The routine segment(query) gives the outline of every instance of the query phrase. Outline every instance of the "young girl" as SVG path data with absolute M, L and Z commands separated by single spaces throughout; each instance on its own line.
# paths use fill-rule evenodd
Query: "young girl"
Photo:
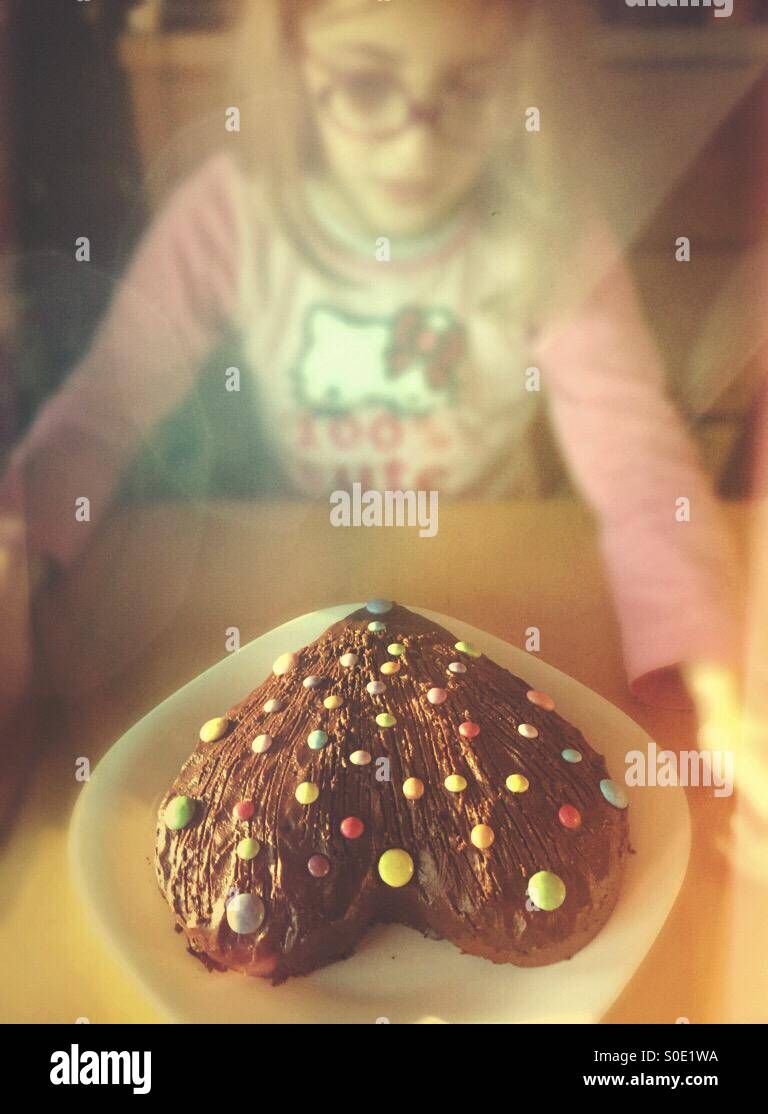
M 553 139 L 541 69 L 532 68 L 532 0 L 259 0 L 249 6 L 243 35 L 253 96 L 222 113 L 223 148 L 177 190 L 141 245 L 86 359 L 45 407 L 10 459 L 4 485 L 7 521 L 23 515 L 36 575 L 42 560 L 66 566 L 81 552 L 144 436 L 182 401 L 216 339 L 233 323 L 239 329 L 257 390 L 258 420 L 290 491 L 316 499 L 358 480 L 366 489 L 437 489 L 443 497 L 537 496 L 547 489 L 539 453 L 544 406 L 576 482 L 599 517 L 604 552 L 622 626 L 627 671 L 637 695 L 677 700 L 681 665 L 733 656 L 733 624 L 725 599 L 730 559 L 712 496 L 678 417 L 665 395 L 663 371 L 606 226 L 578 196 L 569 166 L 582 134 Z M 75 499 L 90 499 L 90 523 L 75 520 Z M 564 105 L 577 89 L 560 88 Z

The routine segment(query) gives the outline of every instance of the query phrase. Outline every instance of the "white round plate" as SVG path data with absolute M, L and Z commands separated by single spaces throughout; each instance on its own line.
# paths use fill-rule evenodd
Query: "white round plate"
M 75 808 L 70 835 L 70 853 L 76 883 L 92 919 L 158 1009 L 171 1021 L 233 1023 L 402 1023 L 430 1022 L 471 1023 L 597 1022 L 620 993 L 652 945 L 672 907 L 684 877 L 690 850 L 690 821 L 683 788 L 629 788 L 632 853 L 617 909 L 598 937 L 572 959 L 543 968 L 521 969 L 463 955 L 448 942 L 434 942 L 400 926 L 377 927 L 368 932 L 354 957 L 278 986 L 237 974 L 210 972 L 186 952 L 182 937 L 173 931 L 170 913 L 156 886 L 153 864 L 155 817 L 159 801 L 190 751 L 200 724 L 242 699 L 267 676 L 278 654 L 300 648 L 361 605 L 351 604 L 307 614 L 270 631 L 217 664 L 164 701 L 115 743 L 94 771 Z M 413 608 L 461 638 L 475 643 L 492 659 L 554 697 L 559 713 L 579 727 L 597 751 L 603 753 L 613 778 L 622 778 L 626 751 L 646 748 L 650 740 L 639 726 L 606 700 L 534 656 L 448 616 Z

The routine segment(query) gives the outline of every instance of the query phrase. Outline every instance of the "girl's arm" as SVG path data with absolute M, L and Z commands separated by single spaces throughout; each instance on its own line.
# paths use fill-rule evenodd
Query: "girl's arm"
M 182 400 L 200 371 L 204 358 L 236 305 L 239 261 L 239 234 L 236 167 L 225 155 L 210 159 L 176 191 L 142 241 L 85 358 L 41 409 L 26 436 L 12 454 L 0 487 L 0 510 L 25 520 L 28 546 L 60 563 L 68 565 L 83 548 L 109 502 L 121 474 L 150 430 Z M 90 521 L 78 521 L 75 516 L 76 499 L 85 496 L 90 500 Z
M 694 662 L 719 663 L 730 669 L 737 661 L 737 634 L 731 601 L 735 564 L 725 524 L 678 413 L 666 394 L 662 363 L 639 308 L 632 281 L 606 230 L 599 225 L 588 244 L 591 256 L 605 261 L 601 276 L 570 321 L 544 335 L 539 350 L 544 382 L 548 386 L 552 418 L 574 477 L 598 516 L 603 551 L 619 615 L 626 665 L 632 689 L 639 697 L 677 705 L 684 696 L 680 668 Z

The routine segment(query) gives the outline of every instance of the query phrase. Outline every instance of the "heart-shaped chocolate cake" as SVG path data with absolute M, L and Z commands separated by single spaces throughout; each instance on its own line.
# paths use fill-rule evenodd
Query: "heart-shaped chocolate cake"
M 429 620 L 398 605 L 375 600 L 332 626 L 312 644 L 279 657 L 271 674 L 240 703 L 203 724 L 197 746 L 162 801 L 157 828 L 156 867 L 159 885 L 192 952 L 212 967 L 230 968 L 280 982 L 350 955 L 370 924 L 397 921 L 495 962 L 534 967 L 572 956 L 599 931 L 614 907 L 629 841 L 625 790 L 609 778 L 604 762 L 579 731 L 557 714 L 553 701 Z

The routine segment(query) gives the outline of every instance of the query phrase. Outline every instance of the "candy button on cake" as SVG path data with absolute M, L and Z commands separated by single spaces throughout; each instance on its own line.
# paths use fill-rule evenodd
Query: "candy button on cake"
M 320 795 L 320 790 L 316 784 L 309 782 L 303 782 L 297 788 L 295 792 L 295 799 L 300 805 L 307 806 L 315 803 Z
M 226 717 L 218 717 L 208 721 L 200 728 L 199 737 L 202 742 L 215 742 L 222 738 L 227 734 L 231 727 L 231 721 Z
M 391 888 L 400 888 L 407 885 L 412 879 L 414 871 L 414 863 L 412 858 L 407 852 L 400 849 L 389 849 L 379 859 L 378 867 L 379 875 L 382 881 Z
M 420 800 L 424 794 L 425 788 L 423 782 L 417 778 L 411 777 L 406 780 L 403 785 L 403 794 L 409 800 L 413 801 Z
M 377 615 L 389 614 L 394 605 L 391 601 L 380 599 L 368 601 L 366 609 L 369 613 Z
M 358 817 L 347 817 L 340 823 L 340 831 L 345 838 L 351 840 L 357 839 L 361 837 L 365 829 L 364 823 Z
M 467 780 L 462 775 L 456 774 L 452 774 L 444 779 L 445 788 L 452 793 L 461 793 L 467 788 Z
M 178 831 L 188 826 L 195 814 L 195 801 L 187 796 L 181 795 L 172 798 L 164 808 L 164 822 L 169 831 Z
M 328 736 L 326 732 L 318 729 L 311 732 L 307 739 L 307 744 L 311 750 L 321 750 L 328 744 Z
M 478 824 L 472 829 L 471 836 L 471 841 L 477 849 L 485 850 L 491 847 L 495 839 L 495 834 L 493 830 L 489 825 L 483 824 Z
M 245 893 L 232 897 L 227 904 L 226 908 L 227 922 L 234 933 L 238 935 L 250 935 L 257 932 L 264 920 L 265 912 L 263 901 L 256 895 Z
M 402 606 L 378 599 L 340 620 L 304 648 L 281 655 L 260 685 L 189 739 L 191 754 L 160 803 L 156 832 L 156 873 L 159 887 L 190 950 L 210 968 L 228 968 L 280 983 L 351 955 L 370 925 L 396 921 L 494 962 L 538 967 L 571 956 L 593 938 L 609 917 L 617 898 L 628 847 L 628 795 L 578 729 L 556 713 L 554 699 L 494 663 L 481 649 Z M 380 759 L 387 758 L 388 780 L 377 780 Z
M 324 878 L 330 873 L 331 865 L 328 859 L 322 855 L 317 854 L 310 857 L 307 863 L 307 868 L 312 877 L 317 878 Z
M 370 764 L 372 760 L 370 752 L 363 750 L 357 750 L 350 754 L 350 761 L 353 765 L 360 766 L 366 766 Z
M 256 857 L 260 850 L 260 843 L 256 840 L 251 838 L 242 839 L 237 845 L 236 854 L 240 859 L 248 861 Z
M 561 878 L 549 871 L 539 871 L 530 879 L 528 891 L 531 900 L 538 909 L 551 912 L 559 908 L 564 903 L 566 895 L 566 888 Z
M 298 659 L 296 654 L 292 652 L 287 652 L 280 655 L 275 661 L 273 665 L 273 672 L 276 676 L 281 677 L 286 675 L 296 668 Z

